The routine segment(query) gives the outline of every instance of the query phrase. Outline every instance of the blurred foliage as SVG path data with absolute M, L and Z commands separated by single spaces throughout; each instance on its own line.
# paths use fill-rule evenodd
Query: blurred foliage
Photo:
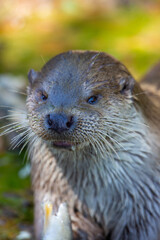
M 34 1 L 30 4 L 25 1 L 16 0 L 17 5 L 13 10 L 13 4 L 11 5 L 11 0 L 7 0 L 1 15 L 0 36 L 0 72 L 9 72 L 15 74 L 26 74 L 30 68 L 40 69 L 43 64 L 50 58 L 56 54 L 71 49 L 91 49 L 105 51 L 113 55 L 126 64 L 133 74 L 137 77 L 141 76 L 151 65 L 159 59 L 160 45 L 160 8 L 159 1 L 152 1 L 151 5 L 143 4 L 136 5 L 131 4 L 126 6 L 122 4 L 117 8 L 104 3 L 115 1 L 99 1 L 94 0 L 86 1 L 61 0 L 57 1 Z
M 45 62 L 58 53 L 72 49 L 76 49 L 106 51 L 123 62 L 138 80 L 150 67 L 153 64 L 160 59 L 160 1 L 158 0 L 91 0 L 1 0 L 0 15 L 0 73 L 9 73 L 13 75 L 22 75 L 26 76 L 29 69 L 32 68 L 39 70 Z M 14 239 L 20 229 L 23 229 L 23 224 L 33 225 L 32 216 L 31 195 L 28 189 L 30 186 L 30 182 L 29 178 L 23 179 L 19 179 L 18 172 L 23 166 L 21 158 L 14 153 L 8 153 L 0 154 L 0 236 L 2 240 L 10 239 Z

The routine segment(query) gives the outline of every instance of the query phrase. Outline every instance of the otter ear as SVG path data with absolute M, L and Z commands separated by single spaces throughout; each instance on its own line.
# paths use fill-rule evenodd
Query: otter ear
M 131 95 L 133 88 L 135 84 L 135 80 L 131 77 L 127 77 L 129 78 L 124 78 L 120 79 L 119 83 L 120 89 L 121 94 L 128 96 Z
M 28 72 L 28 78 L 31 85 L 34 83 L 38 76 L 38 72 L 37 72 L 32 69 Z

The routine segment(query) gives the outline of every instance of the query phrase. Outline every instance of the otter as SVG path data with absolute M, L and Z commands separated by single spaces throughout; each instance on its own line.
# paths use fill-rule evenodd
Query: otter
M 58 55 L 53 58 L 38 72 L 31 70 L 28 75 L 29 81 L 26 106 L 27 110 L 26 116 L 22 123 L 28 131 L 29 152 L 31 156 L 32 170 L 32 181 L 34 193 L 35 211 L 35 229 L 36 239 L 41 240 L 43 231 L 42 212 L 41 203 L 46 200 L 52 202 L 55 209 L 63 202 L 67 202 L 71 219 L 74 240 L 105 240 L 160 240 L 160 104 L 155 104 L 135 80 L 125 66 L 113 57 L 103 52 L 89 51 L 70 51 Z

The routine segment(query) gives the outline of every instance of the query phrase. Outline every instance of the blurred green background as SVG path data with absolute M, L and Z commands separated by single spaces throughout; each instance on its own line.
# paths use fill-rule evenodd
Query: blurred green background
M 0 71 L 3 73 L 9 72 L 13 74 L 26 74 L 31 67 L 38 69 L 50 58 L 56 54 L 71 49 L 91 49 L 105 51 L 113 55 L 126 64 L 135 76 L 139 77 L 155 62 L 159 59 L 160 55 L 160 0 L 143 0 L 139 1 L 125 0 L 34 0 L 30 1 L 24 0 L 1 0 L 0 5 Z
M 0 77 L 3 74 L 9 74 L 16 77 L 20 75 L 25 79 L 30 68 L 37 70 L 41 68 L 43 64 L 53 56 L 61 52 L 74 49 L 106 51 L 124 63 L 129 69 L 136 79 L 140 79 L 149 68 L 160 59 L 160 0 L 154 0 L 74 0 L 0 0 Z M 25 230 L 32 232 L 32 195 L 30 191 L 30 182 L 29 177 L 21 179 L 18 174 L 21 168 L 25 166 L 22 155 L 18 157 L 16 152 L 5 151 L 8 147 L 4 146 L 2 138 L 0 144 L 0 209 L 0 239 L 4 240 L 16 238 L 20 231 Z

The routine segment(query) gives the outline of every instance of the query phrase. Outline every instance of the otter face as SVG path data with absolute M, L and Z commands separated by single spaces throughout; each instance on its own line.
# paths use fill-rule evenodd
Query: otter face
M 115 117 L 124 114 L 120 117 L 126 117 L 132 103 L 132 89 L 134 85 L 134 80 L 124 66 L 110 56 L 104 53 L 94 52 L 84 52 L 72 51 L 57 56 L 52 59 L 42 68 L 41 72 L 30 71 L 28 76 L 30 83 L 28 90 L 27 106 L 30 125 L 35 134 L 44 140 L 50 143 L 52 147 L 70 149 L 85 146 L 96 141 L 97 135 L 100 137 L 105 139 L 109 135 L 111 119 L 114 122 Z

